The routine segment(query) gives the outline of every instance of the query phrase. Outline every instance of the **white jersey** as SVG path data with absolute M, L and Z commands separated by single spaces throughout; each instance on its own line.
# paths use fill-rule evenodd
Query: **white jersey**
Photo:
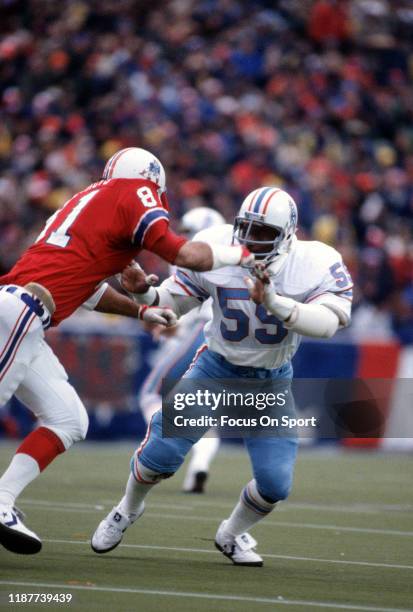
M 207 272 L 196 272 L 180 268 L 161 285 L 174 295 L 197 297 L 200 303 L 212 298 L 212 319 L 206 324 L 205 331 L 206 342 L 210 349 L 223 355 L 230 363 L 270 369 L 278 368 L 292 359 L 298 348 L 301 338 L 300 334 L 288 329 L 273 315 L 268 314 L 263 304 L 258 306 L 249 298 L 249 293 L 244 281 L 247 271 L 239 266 L 229 266 Z M 341 327 L 348 326 L 351 316 L 352 282 L 340 255 L 335 249 L 320 242 L 294 240 L 291 250 L 282 268 L 272 279 L 276 293 L 304 303 L 322 304 L 332 309 L 339 317 Z M 193 239 L 211 243 L 231 244 L 233 226 L 226 225 L 205 230 L 196 235 Z

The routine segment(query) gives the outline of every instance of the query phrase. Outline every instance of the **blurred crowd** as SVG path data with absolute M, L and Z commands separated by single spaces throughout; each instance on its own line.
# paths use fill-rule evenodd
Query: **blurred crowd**
M 199 204 L 216 207 L 231 221 L 245 194 L 263 184 L 278 184 L 290 191 L 298 203 L 301 237 L 322 240 L 340 249 L 356 282 L 356 306 L 353 332 L 360 337 L 386 338 L 396 336 L 404 343 L 413 342 L 413 6 L 410 0 L 128 0 L 0 0 L 0 272 L 8 269 L 40 230 L 45 218 L 78 190 L 100 177 L 105 160 L 122 146 L 143 146 L 158 155 L 166 168 L 168 193 L 176 227 L 183 212 Z M 162 273 L 158 260 L 145 256 L 144 264 Z

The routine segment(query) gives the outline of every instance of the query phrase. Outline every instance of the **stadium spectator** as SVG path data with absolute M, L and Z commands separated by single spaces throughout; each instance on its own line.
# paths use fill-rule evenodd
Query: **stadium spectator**
M 259 184 L 278 183 L 290 191 L 299 204 L 303 236 L 316 235 L 327 216 L 338 222 L 329 240 L 349 255 L 348 264 L 357 280 L 360 306 L 376 308 L 373 296 L 382 293 L 384 285 L 389 294 L 379 308 L 395 322 L 393 332 L 409 343 L 410 334 L 400 333 L 400 303 L 410 304 L 413 256 L 413 93 L 412 86 L 413 44 L 411 34 L 413 11 L 409 0 L 327 0 L 307 1 L 223 0 L 171 0 L 167 2 L 120 0 L 42 2 L 11 0 L 1 6 L 0 28 L 0 272 L 8 269 L 40 230 L 46 216 L 68 196 L 101 175 L 104 160 L 122 146 L 137 145 L 155 151 L 169 168 L 169 199 L 176 218 L 193 206 L 212 205 L 230 219 L 245 195 Z M 365 254 L 372 232 L 382 234 L 382 257 L 387 263 L 366 283 Z M 144 265 L 162 274 L 160 262 L 145 255 Z M 403 327 L 413 324 L 410 306 L 403 309 Z

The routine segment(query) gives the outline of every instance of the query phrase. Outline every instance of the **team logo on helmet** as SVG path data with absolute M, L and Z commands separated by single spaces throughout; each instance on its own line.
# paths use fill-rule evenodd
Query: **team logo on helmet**
M 297 222 L 297 216 L 296 207 L 293 201 L 289 197 L 288 201 L 290 212 L 290 216 L 291 224 L 294 228 L 296 226 Z
M 161 167 L 159 163 L 155 160 L 154 160 L 149 163 L 149 164 L 147 168 L 142 172 L 141 171 L 141 175 L 150 180 L 158 184 L 159 184 L 159 182 L 161 171 Z

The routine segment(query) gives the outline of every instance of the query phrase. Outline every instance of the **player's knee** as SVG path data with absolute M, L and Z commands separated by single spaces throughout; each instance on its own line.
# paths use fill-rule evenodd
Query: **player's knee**
M 131 469 L 132 473 L 136 480 L 142 484 L 156 484 L 162 480 L 173 476 L 175 472 L 161 472 L 152 469 L 144 465 L 139 459 L 136 455 L 132 458 L 131 465 Z
M 67 404 L 65 411 L 54 417 L 52 416 L 44 420 L 43 424 L 47 427 L 54 431 L 61 440 L 64 445 L 66 450 L 71 447 L 74 443 L 85 439 L 87 434 L 89 423 L 89 418 L 86 409 L 78 396 L 74 393 L 71 402 Z
M 83 404 L 78 397 L 77 397 L 70 416 L 68 416 L 67 422 L 65 427 L 67 436 L 70 438 L 70 444 L 83 440 L 84 440 L 87 434 L 89 422 L 89 418 L 86 410 Z
M 156 471 L 161 474 L 172 474 L 177 471 L 184 461 L 186 455 L 195 443 L 184 438 L 162 438 L 162 416 L 160 412 L 157 412 L 152 419 L 149 430 L 149 436 L 147 440 L 136 452 L 135 457 L 148 468 Z
M 73 442 L 84 440 L 86 438 L 89 426 L 89 417 L 85 407 L 82 402 L 78 407 L 79 412 L 78 417 L 76 420 L 76 425 L 73 431 L 74 436 L 73 437 Z
M 292 474 L 286 469 L 279 469 L 275 470 L 267 469 L 262 469 L 256 476 L 257 488 L 261 496 L 268 502 L 273 503 L 286 499 L 291 491 L 292 483 Z

